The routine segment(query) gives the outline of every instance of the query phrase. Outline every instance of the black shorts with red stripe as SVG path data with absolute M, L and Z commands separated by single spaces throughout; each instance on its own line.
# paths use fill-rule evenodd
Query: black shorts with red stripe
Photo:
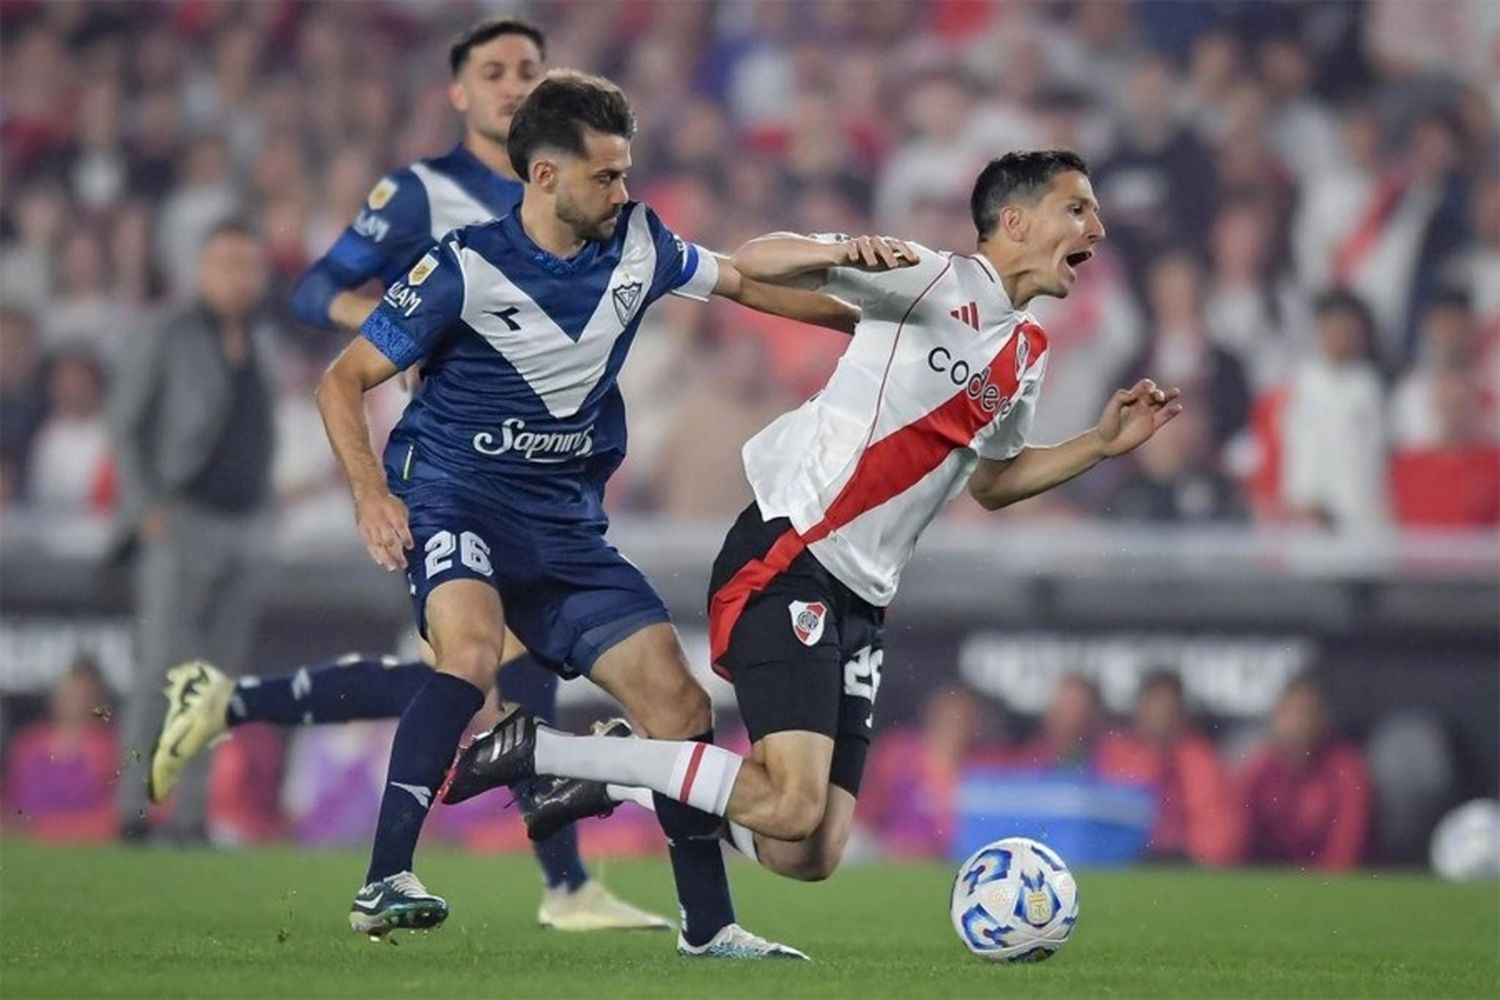
M 829 782 L 857 796 L 872 731 L 874 702 L 880 679 L 884 609 L 868 603 L 826 570 L 809 551 L 786 518 L 767 521 L 753 502 L 731 527 L 713 567 L 709 595 L 709 621 L 714 670 L 734 684 L 741 714 L 753 742 L 776 732 L 807 731 L 827 735 L 836 741 Z

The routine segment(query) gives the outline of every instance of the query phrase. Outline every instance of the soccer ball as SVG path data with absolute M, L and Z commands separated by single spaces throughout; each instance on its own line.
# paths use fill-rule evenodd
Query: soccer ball
M 1446 880 L 1467 881 L 1500 878 L 1500 804 L 1493 800 L 1479 799 L 1461 805 L 1446 815 L 1438 825 L 1431 840 L 1431 862 L 1437 873 Z
M 953 925 L 961 941 L 975 954 L 990 961 L 1039 961 L 1050 957 L 1069 937 L 1079 914 L 1076 882 L 1061 857 L 1041 843 L 1017 836 L 993 842 L 970 856 L 959 869 L 952 890 L 950 909 Z

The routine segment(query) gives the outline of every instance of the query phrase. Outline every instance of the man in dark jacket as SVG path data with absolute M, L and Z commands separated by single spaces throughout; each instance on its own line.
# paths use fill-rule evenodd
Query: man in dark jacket
M 268 514 L 274 434 L 272 394 L 255 341 L 256 318 L 267 288 L 262 241 L 240 222 L 229 222 L 216 227 L 206 238 L 199 261 L 197 298 L 143 334 L 122 359 L 111 409 L 122 492 L 119 542 L 136 553 L 136 673 L 127 699 L 119 802 L 126 839 L 144 838 L 150 741 L 161 726 L 165 705 L 161 693 L 168 669 L 182 660 L 204 656 L 237 672 L 245 661 L 259 605 L 258 584 L 269 556 Z M 188 840 L 202 838 L 206 811 L 207 757 L 184 775 L 171 826 L 172 834 Z

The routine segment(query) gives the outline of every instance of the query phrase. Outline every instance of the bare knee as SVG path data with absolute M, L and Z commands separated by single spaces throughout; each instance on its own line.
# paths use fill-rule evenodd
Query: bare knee
M 831 876 L 837 868 L 840 860 L 838 856 L 822 850 L 810 853 L 795 864 L 791 871 L 782 873 L 794 879 L 809 882 L 817 882 L 825 880 Z
M 712 705 L 708 694 L 685 670 L 681 674 L 664 676 L 654 682 L 627 708 L 646 736 L 658 739 L 683 739 L 699 736 L 712 728 Z
M 643 629 L 604 653 L 594 664 L 589 676 L 620 702 L 641 735 L 657 739 L 687 739 L 704 733 L 712 727 L 712 705 L 707 693 L 691 674 L 677 634 L 670 625 L 662 624 Z
M 760 841 L 760 862 L 768 869 L 784 877 L 807 882 L 816 882 L 825 880 L 831 876 L 841 862 L 842 846 L 828 844 L 816 839 L 794 844 Z
M 789 841 L 805 841 L 816 833 L 823 820 L 826 806 L 826 792 L 820 787 L 788 787 L 777 790 L 771 817 L 764 832 L 777 839 Z
M 477 635 L 446 641 L 436 648 L 436 669 L 463 678 L 482 690 L 488 690 L 494 680 L 495 674 L 500 664 L 501 652 L 498 644 L 487 641 Z

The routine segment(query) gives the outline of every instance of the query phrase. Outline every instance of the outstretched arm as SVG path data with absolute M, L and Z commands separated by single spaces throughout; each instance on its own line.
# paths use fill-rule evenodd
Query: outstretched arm
M 827 294 L 769 283 L 745 277 L 728 258 L 718 257 L 718 277 L 713 293 L 752 309 L 851 334 L 862 316 L 859 308 Z
M 730 259 L 735 269 L 746 278 L 780 284 L 792 282 L 813 287 L 825 282 L 829 268 L 845 266 L 874 271 L 894 270 L 918 263 L 918 255 L 907 243 L 889 238 L 864 236 L 830 242 L 792 233 L 779 232 L 756 238 L 741 246 Z
M 1182 411 L 1179 389 L 1160 390 L 1150 379 L 1142 379 L 1133 387 L 1116 391 L 1107 404 L 1097 426 L 1061 444 L 1048 447 L 1025 447 L 1012 458 L 1004 460 L 981 459 L 968 484 L 970 493 L 986 510 L 997 510 L 1064 484 L 1104 460 L 1122 455 L 1141 445 Z

